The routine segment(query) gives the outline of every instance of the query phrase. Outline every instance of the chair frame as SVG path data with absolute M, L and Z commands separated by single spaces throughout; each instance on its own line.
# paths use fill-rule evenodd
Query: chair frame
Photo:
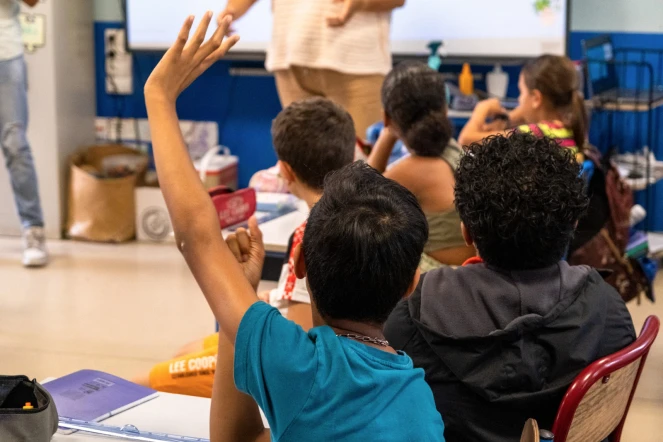
M 611 442 L 619 442 L 628 413 L 648 355 L 652 345 L 657 336 L 660 326 L 660 320 L 655 316 L 651 316 L 646 319 L 640 335 L 633 343 L 624 349 L 594 362 L 582 371 L 574 380 L 561 403 L 552 429 L 555 436 L 555 442 L 566 442 L 577 408 L 591 387 L 617 371 L 640 359 L 640 365 L 623 415 L 619 423 L 610 436 Z

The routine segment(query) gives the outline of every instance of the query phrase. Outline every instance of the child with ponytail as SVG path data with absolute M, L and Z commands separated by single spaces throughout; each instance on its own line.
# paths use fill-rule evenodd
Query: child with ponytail
M 544 55 L 529 62 L 523 67 L 519 81 L 519 107 L 509 114 L 497 99 L 486 100 L 478 104 L 471 119 L 460 134 L 459 141 L 463 146 L 480 141 L 488 136 L 503 133 L 510 126 L 521 132 L 531 133 L 540 137 L 545 136 L 557 140 L 561 147 L 572 149 L 580 163 L 584 160 L 583 150 L 587 134 L 588 118 L 583 99 L 579 91 L 579 77 L 572 61 L 564 56 Z M 508 114 L 509 122 L 494 118 Z M 488 125 L 487 120 L 496 120 Z
M 454 204 L 454 172 L 458 165 L 462 151 L 453 137 L 453 127 L 447 115 L 446 88 L 442 75 L 422 63 L 401 63 L 388 74 L 382 87 L 382 101 L 384 109 L 385 127 L 368 160 L 369 164 L 387 177 L 407 188 L 416 196 L 425 213 L 429 226 L 429 236 L 420 267 L 423 272 L 443 265 L 460 265 L 477 252 L 466 244 L 461 232 L 460 219 Z M 388 168 L 387 164 L 393 148 L 399 139 L 405 144 L 410 154 Z

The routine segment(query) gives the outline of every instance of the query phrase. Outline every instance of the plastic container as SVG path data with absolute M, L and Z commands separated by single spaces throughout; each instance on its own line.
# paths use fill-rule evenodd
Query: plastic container
M 469 63 L 464 63 L 461 74 L 459 76 L 459 86 L 460 92 L 464 95 L 470 95 L 474 94 L 474 80 L 472 72 Z
M 497 64 L 494 68 L 492 72 L 488 73 L 486 79 L 487 91 L 490 96 L 502 99 L 506 98 L 508 88 L 509 80 L 509 75 L 503 71 L 501 65 Z
M 238 190 L 238 157 L 231 155 L 229 149 L 224 146 L 218 146 L 210 149 L 200 160 L 194 162 L 194 166 L 199 173 L 201 180 L 207 189 L 223 185 L 235 190 Z

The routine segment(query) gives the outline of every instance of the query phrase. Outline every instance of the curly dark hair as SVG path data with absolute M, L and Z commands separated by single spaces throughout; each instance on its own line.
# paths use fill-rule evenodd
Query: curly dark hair
M 530 134 L 513 133 L 507 136 L 492 136 L 479 143 L 469 146 L 456 172 L 455 203 L 461 219 L 475 243 L 481 257 L 487 263 L 506 270 L 522 270 L 543 268 L 554 264 L 564 258 L 578 221 L 587 208 L 589 200 L 585 193 L 585 181 L 580 175 L 580 168 L 570 150 L 561 148 L 555 140 L 536 137 Z
M 404 143 L 415 155 L 423 157 L 439 157 L 447 147 L 453 135 L 453 126 L 447 115 L 446 87 L 443 75 L 420 62 L 403 62 L 398 65 L 387 75 L 382 88 L 382 101 L 385 112 L 402 134 Z

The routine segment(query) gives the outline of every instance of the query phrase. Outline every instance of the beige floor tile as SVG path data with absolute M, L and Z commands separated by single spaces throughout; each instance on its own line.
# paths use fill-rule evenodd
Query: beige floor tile
M 47 269 L 24 270 L 17 260 L 20 256 L 20 244 L 15 240 L 0 239 L 0 349 L 0 372 L 6 372 L 9 364 L 16 370 L 22 368 L 19 361 L 8 361 L 17 355 L 9 350 L 28 350 L 50 353 L 55 359 L 62 358 L 64 366 L 75 360 L 79 361 L 78 368 L 89 367 L 95 361 L 116 359 L 122 361 L 154 361 L 169 357 L 179 346 L 214 332 L 214 321 L 205 300 L 176 249 L 170 246 L 148 245 L 103 245 L 68 242 L 50 243 L 54 261 Z M 35 356 L 27 358 L 23 371 L 35 370 L 32 361 L 43 360 Z M 39 374 L 47 372 L 40 367 Z M 110 362 L 104 365 L 112 369 Z M 91 362 L 87 365 L 84 356 Z
M 627 419 L 624 431 L 622 435 L 622 442 L 660 442 L 661 438 L 660 429 L 661 420 L 663 417 L 663 403 L 659 402 L 653 402 L 640 400 L 636 400 L 632 405 L 631 410 Z
M 103 371 L 122 377 L 130 379 L 147 372 L 158 360 L 122 357 L 94 356 L 73 352 L 57 352 L 39 349 L 27 349 L 9 348 L 0 346 L 0 354 L 2 358 L 0 362 L 0 373 L 9 375 L 22 374 L 40 380 L 52 377 L 60 377 L 79 370 L 83 368 Z
M 20 266 L 21 243 L 17 239 L 0 239 L 0 374 L 26 374 L 39 379 L 67 374 L 82 368 L 98 369 L 129 378 L 147 371 L 154 363 L 168 358 L 182 345 L 214 332 L 214 321 L 204 298 L 178 252 L 173 246 L 138 244 L 104 245 L 75 242 L 54 242 L 49 244 L 54 260 L 47 269 L 27 270 Z M 646 442 L 659 440 L 658 427 L 663 414 L 663 332 L 650 353 L 627 423 L 623 442 Z M 639 305 L 629 305 L 638 333 L 647 315 L 655 314 L 663 319 L 663 298 L 657 305 L 646 301 Z M 658 294 L 663 297 L 663 276 L 659 276 L 657 283 Z M 274 283 L 263 283 L 260 290 L 273 289 Z
M 658 401 L 663 403 L 663 329 L 660 333 L 651 350 L 644 369 L 636 395 L 637 398 Z M 637 332 L 640 333 L 642 327 L 646 318 L 650 315 L 657 315 L 663 322 L 663 298 L 661 298 L 657 304 L 653 304 L 648 301 L 643 301 L 641 305 L 634 303 L 629 303 L 629 309 L 632 315 Z M 663 296 L 663 274 L 659 274 L 656 286 L 659 296 Z

